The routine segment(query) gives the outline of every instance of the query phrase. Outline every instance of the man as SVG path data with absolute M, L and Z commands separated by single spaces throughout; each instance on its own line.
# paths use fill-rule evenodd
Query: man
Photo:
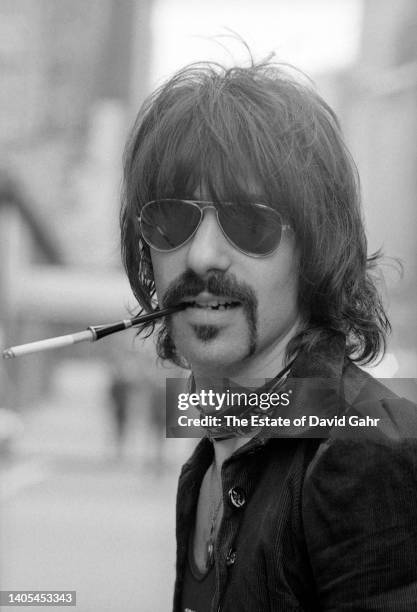
M 121 216 L 123 260 L 134 292 L 143 309 L 184 304 L 184 309 L 167 319 L 158 333 L 158 355 L 191 369 L 193 390 L 253 389 L 252 381 L 261 379 L 255 395 L 278 393 L 294 384 L 295 394 L 286 414 L 328 411 L 336 418 L 349 414 L 371 416 L 384 424 L 377 432 L 336 433 L 334 426 L 323 436 L 305 427 L 282 435 L 257 426 L 233 427 L 227 422 L 209 429 L 180 476 L 177 509 L 177 572 L 174 611 L 405 610 L 417 609 L 417 522 L 413 520 L 417 501 L 415 440 L 401 437 L 405 428 L 410 437 L 413 409 L 364 373 L 353 362 L 368 363 L 383 351 L 389 324 L 370 273 L 378 257 L 367 257 L 356 168 L 347 151 L 334 113 L 310 85 L 282 67 L 268 63 L 227 70 L 218 65 L 197 64 L 180 71 L 148 99 L 139 115 L 126 151 L 124 192 Z M 248 406 L 232 404 L 220 414 L 249 415 Z M 201 408 L 202 414 L 213 415 L 215 410 Z

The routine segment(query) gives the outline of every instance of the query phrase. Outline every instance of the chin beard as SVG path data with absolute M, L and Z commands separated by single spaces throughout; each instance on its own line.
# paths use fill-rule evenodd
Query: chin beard
M 173 326 L 170 317 L 167 317 L 167 320 L 159 331 L 157 341 L 157 354 L 161 359 L 170 361 L 176 365 L 186 369 L 192 369 L 192 368 L 186 357 L 178 351 L 174 338 Z M 216 339 L 220 332 L 219 327 L 212 325 L 193 325 L 193 330 L 197 338 L 208 346 L 211 341 Z M 256 352 L 257 344 L 257 330 L 255 325 L 249 325 L 249 340 L 246 353 L 241 357 L 240 361 L 249 358 Z
M 216 338 L 220 331 L 218 326 L 212 325 L 193 325 L 192 328 L 196 337 L 203 342 L 208 342 Z

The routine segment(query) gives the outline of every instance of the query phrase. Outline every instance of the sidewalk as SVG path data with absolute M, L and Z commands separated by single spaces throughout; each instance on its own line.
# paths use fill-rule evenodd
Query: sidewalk
M 154 440 L 139 408 L 139 418 L 134 419 L 126 443 L 126 453 L 120 458 L 116 455 L 104 387 L 93 381 L 91 374 L 72 366 L 58 376 L 53 393 L 42 401 L 27 407 L 22 413 L 24 429 L 13 445 L 11 454 L 0 462 L 0 537 L 2 544 L 0 559 L 1 588 L 12 590 L 77 589 L 77 611 L 82 612 L 112 612 L 119 610 L 126 612 L 164 610 L 171 606 L 175 559 L 175 500 L 177 480 L 181 464 L 190 453 L 190 440 L 162 440 L 167 463 L 164 469 L 156 471 L 152 462 Z

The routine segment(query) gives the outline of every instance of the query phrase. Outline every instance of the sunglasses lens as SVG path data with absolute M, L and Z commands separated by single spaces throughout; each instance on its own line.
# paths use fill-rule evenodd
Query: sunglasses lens
M 237 248 L 249 254 L 258 255 L 262 256 L 272 253 L 278 246 L 281 240 L 282 228 L 282 221 L 278 212 L 266 206 L 259 204 L 226 204 L 218 208 L 220 223 L 224 232 Z
M 141 229 L 144 240 L 150 245 L 156 249 L 163 251 L 170 251 L 184 244 L 193 233 L 197 227 L 201 217 L 201 212 L 199 208 L 192 203 L 181 200 L 165 200 L 153 201 L 145 205 L 141 214 Z

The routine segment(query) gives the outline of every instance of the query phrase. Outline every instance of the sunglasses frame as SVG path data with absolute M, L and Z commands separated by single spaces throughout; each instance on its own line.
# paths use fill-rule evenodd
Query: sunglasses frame
M 204 218 L 204 211 L 210 208 L 215 210 L 218 225 L 227 241 L 236 249 L 240 252 L 248 256 L 256 258 L 260 258 L 269 256 L 275 252 L 280 246 L 283 232 L 292 229 L 290 225 L 282 224 L 282 218 L 279 212 L 266 204 L 255 202 L 250 204 L 256 207 L 266 209 L 272 212 L 279 218 L 281 225 L 281 236 L 277 246 L 266 253 L 259 254 L 246 251 L 235 244 L 232 239 L 228 236 L 223 228 L 219 218 L 219 212 L 215 203 L 209 201 L 193 200 L 178 198 L 161 198 L 157 200 L 151 200 L 144 205 L 138 218 L 141 230 L 142 240 L 151 248 L 158 252 L 165 253 L 170 253 L 175 251 L 182 247 L 194 237 Z M 158 202 L 183 202 L 193 206 L 199 210 L 200 214 L 200 220 L 191 234 L 178 246 L 168 249 L 163 249 L 156 247 L 145 239 L 142 229 L 142 219 L 143 211 L 149 206 Z

